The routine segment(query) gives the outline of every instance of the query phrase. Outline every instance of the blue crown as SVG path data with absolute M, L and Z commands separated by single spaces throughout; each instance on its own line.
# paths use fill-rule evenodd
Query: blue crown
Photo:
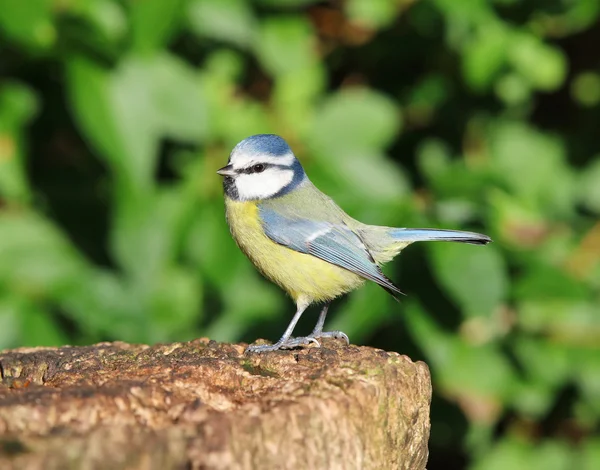
M 232 151 L 236 153 L 240 152 L 248 154 L 257 154 L 273 156 L 282 156 L 289 153 L 291 150 L 285 140 L 279 136 L 274 134 L 257 134 L 249 137 L 240 142 Z

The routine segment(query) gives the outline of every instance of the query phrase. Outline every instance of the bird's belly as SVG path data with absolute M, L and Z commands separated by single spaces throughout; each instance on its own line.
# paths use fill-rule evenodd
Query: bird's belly
M 320 301 L 327 301 L 352 290 L 361 285 L 365 281 L 361 277 L 349 271 L 310 255 L 297 252 L 274 242 L 266 236 L 260 222 L 257 206 L 255 202 L 236 201 L 226 198 L 226 210 L 227 220 L 233 237 L 240 248 L 266 277 L 279 285 L 291 295 L 294 300 L 301 298 L 307 302 Z

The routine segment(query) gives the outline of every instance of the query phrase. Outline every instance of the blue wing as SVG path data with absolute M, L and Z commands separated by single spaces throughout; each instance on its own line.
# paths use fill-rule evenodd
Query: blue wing
M 300 218 L 294 218 L 281 214 L 269 207 L 259 206 L 261 220 L 266 235 L 275 242 L 298 252 L 311 255 L 352 272 L 360 276 L 373 281 L 381 286 L 394 296 L 403 293 L 383 273 L 366 248 L 360 237 L 341 221 L 338 223 Z

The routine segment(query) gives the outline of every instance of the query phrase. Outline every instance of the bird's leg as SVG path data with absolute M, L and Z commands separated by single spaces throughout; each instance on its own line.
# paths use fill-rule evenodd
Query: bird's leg
M 281 349 L 288 349 L 303 345 L 307 345 L 314 342 L 320 348 L 320 343 L 314 337 L 306 337 L 292 338 L 291 335 L 295 327 L 301 316 L 306 309 L 309 303 L 299 305 L 293 318 L 279 341 L 272 345 L 252 345 L 247 348 L 245 352 L 266 352 L 275 351 Z
M 347 335 L 341 331 L 337 331 L 323 332 L 324 323 L 328 310 L 330 304 L 328 303 L 323 306 L 316 325 L 312 332 L 308 337 L 315 339 L 327 337 L 338 339 L 344 339 L 347 344 L 349 344 L 349 340 Z

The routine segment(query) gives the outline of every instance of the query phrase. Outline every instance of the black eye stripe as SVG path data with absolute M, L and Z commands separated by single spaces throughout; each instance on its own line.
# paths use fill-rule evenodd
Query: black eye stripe
M 252 166 L 238 170 L 239 173 L 246 174 L 250 174 L 263 172 L 265 169 L 269 167 L 269 165 L 267 164 L 254 164 Z
M 291 167 L 287 165 L 282 165 L 270 163 L 257 163 L 245 168 L 239 169 L 238 168 L 237 173 L 242 174 L 249 174 L 260 173 L 264 172 L 267 168 L 274 168 L 291 169 Z

